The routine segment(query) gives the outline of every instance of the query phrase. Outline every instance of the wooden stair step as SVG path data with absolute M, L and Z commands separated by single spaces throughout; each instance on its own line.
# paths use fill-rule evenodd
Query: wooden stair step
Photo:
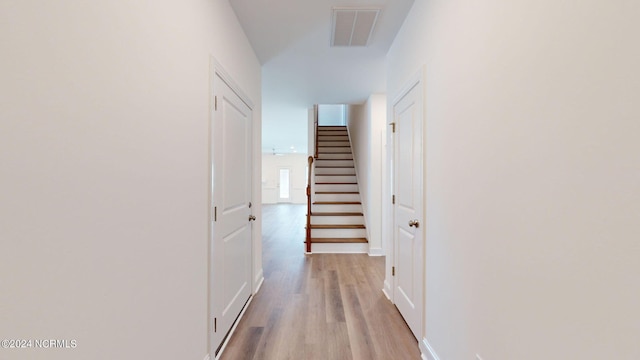
M 331 201 L 327 201 L 321 202 L 317 201 L 312 204 L 317 205 L 359 205 L 362 203 L 358 201 L 356 202 L 351 202 Z
M 310 215 L 313 216 L 363 216 L 363 213 L 359 212 L 314 212 Z
M 348 192 L 330 191 L 319 191 L 321 192 L 316 191 L 315 194 L 359 194 L 359 192 Z
M 311 238 L 311 243 L 368 243 L 367 239 L 365 238 Z
M 315 174 L 315 176 L 355 176 L 355 174 Z
M 325 166 L 319 165 L 315 167 L 318 168 L 354 168 L 354 166 L 331 166 L 323 165 Z
M 311 229 L 365 229 L 365 226 L 361 224 L 311 224 Z

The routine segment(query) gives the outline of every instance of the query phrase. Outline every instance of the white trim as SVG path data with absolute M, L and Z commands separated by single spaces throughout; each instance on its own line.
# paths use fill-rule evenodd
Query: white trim
M 440 359 L 433 348 L 429 343 L 426 338 L 423 338 L 423 339 L 419 344 L 420 349 L 422 358 L 426 360 L 440 360 Z
M 392 296 L 393 292 L 392 291 L 391 284 L 385 279 L 384 283 L 384 287 L 382 290 L 385 296 L 393 303 L 393 299 Z
M 261 268 L 254 280 L 254 290 L 253 295 L 257 294 L 261 287 L 264 281 L 263 270 L 262 268 Z
M 385 256 L 383 248 L 369 248 L 369 256 Z
M 236 329 L 247 309 L 250 305 L 253 299 L 253 296 L 251 296 L 236 319 L 232 327 L 228 333 L 221 347 L 220 346 L 220 350 L 216 356 L 215 360 L 221 359 L 220 358 L 234 333 Z
M 210 354 L 207 354 L 204 359 L 205 360 L 210 360 Z

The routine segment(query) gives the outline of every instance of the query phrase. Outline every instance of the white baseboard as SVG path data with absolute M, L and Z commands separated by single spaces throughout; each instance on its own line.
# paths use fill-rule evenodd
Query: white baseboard
M 432 346 L 429 343 L 426 338 L 423 338 L 423 339 L 419 344 L 422 359 L 427 360 L 440 360 Z
M 369 256 L 384 256 L 384 250 L 381 248 L 369 248 Z
M 254 290 L 253 294 L 255 295 L 260 289 L 264 281 L 263 269 L 261 268 L 258 274 L 254 280 L 254 284 L 256 284 Z
M 385 280 L 384 283 L 384 287 L 382 290 L 384 294 L 387 298 L 388 299 L 393 302 L 391 298 L 391 286 L 388 281 Z

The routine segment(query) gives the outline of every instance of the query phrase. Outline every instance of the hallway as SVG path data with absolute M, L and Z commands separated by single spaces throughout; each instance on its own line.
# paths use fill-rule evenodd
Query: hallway
M 384 272 L 384 257 L 372 257 L 362 254 L 324 254 L 304 255 L 304 246 L 305 205 L 264 205 L 263 210 L 263 256 L 265 281 L 246 311 L 221 358 L 230 360 L 243 359 L 336 359 L 420 359 L 417 342 L 392 303 L 386 299 L 382 291 Z

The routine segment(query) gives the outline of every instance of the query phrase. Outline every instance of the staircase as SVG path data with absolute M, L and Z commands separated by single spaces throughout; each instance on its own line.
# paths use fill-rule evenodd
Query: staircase
M 346 126 L 317 126 L 317 156 L 315 160 L 314 174 L 311 198 L 308 237 L 309 235 L 307 252 L 356 253 L 368 253 L 368 242 L 366 238 L 366 231 L 351 148 Z

